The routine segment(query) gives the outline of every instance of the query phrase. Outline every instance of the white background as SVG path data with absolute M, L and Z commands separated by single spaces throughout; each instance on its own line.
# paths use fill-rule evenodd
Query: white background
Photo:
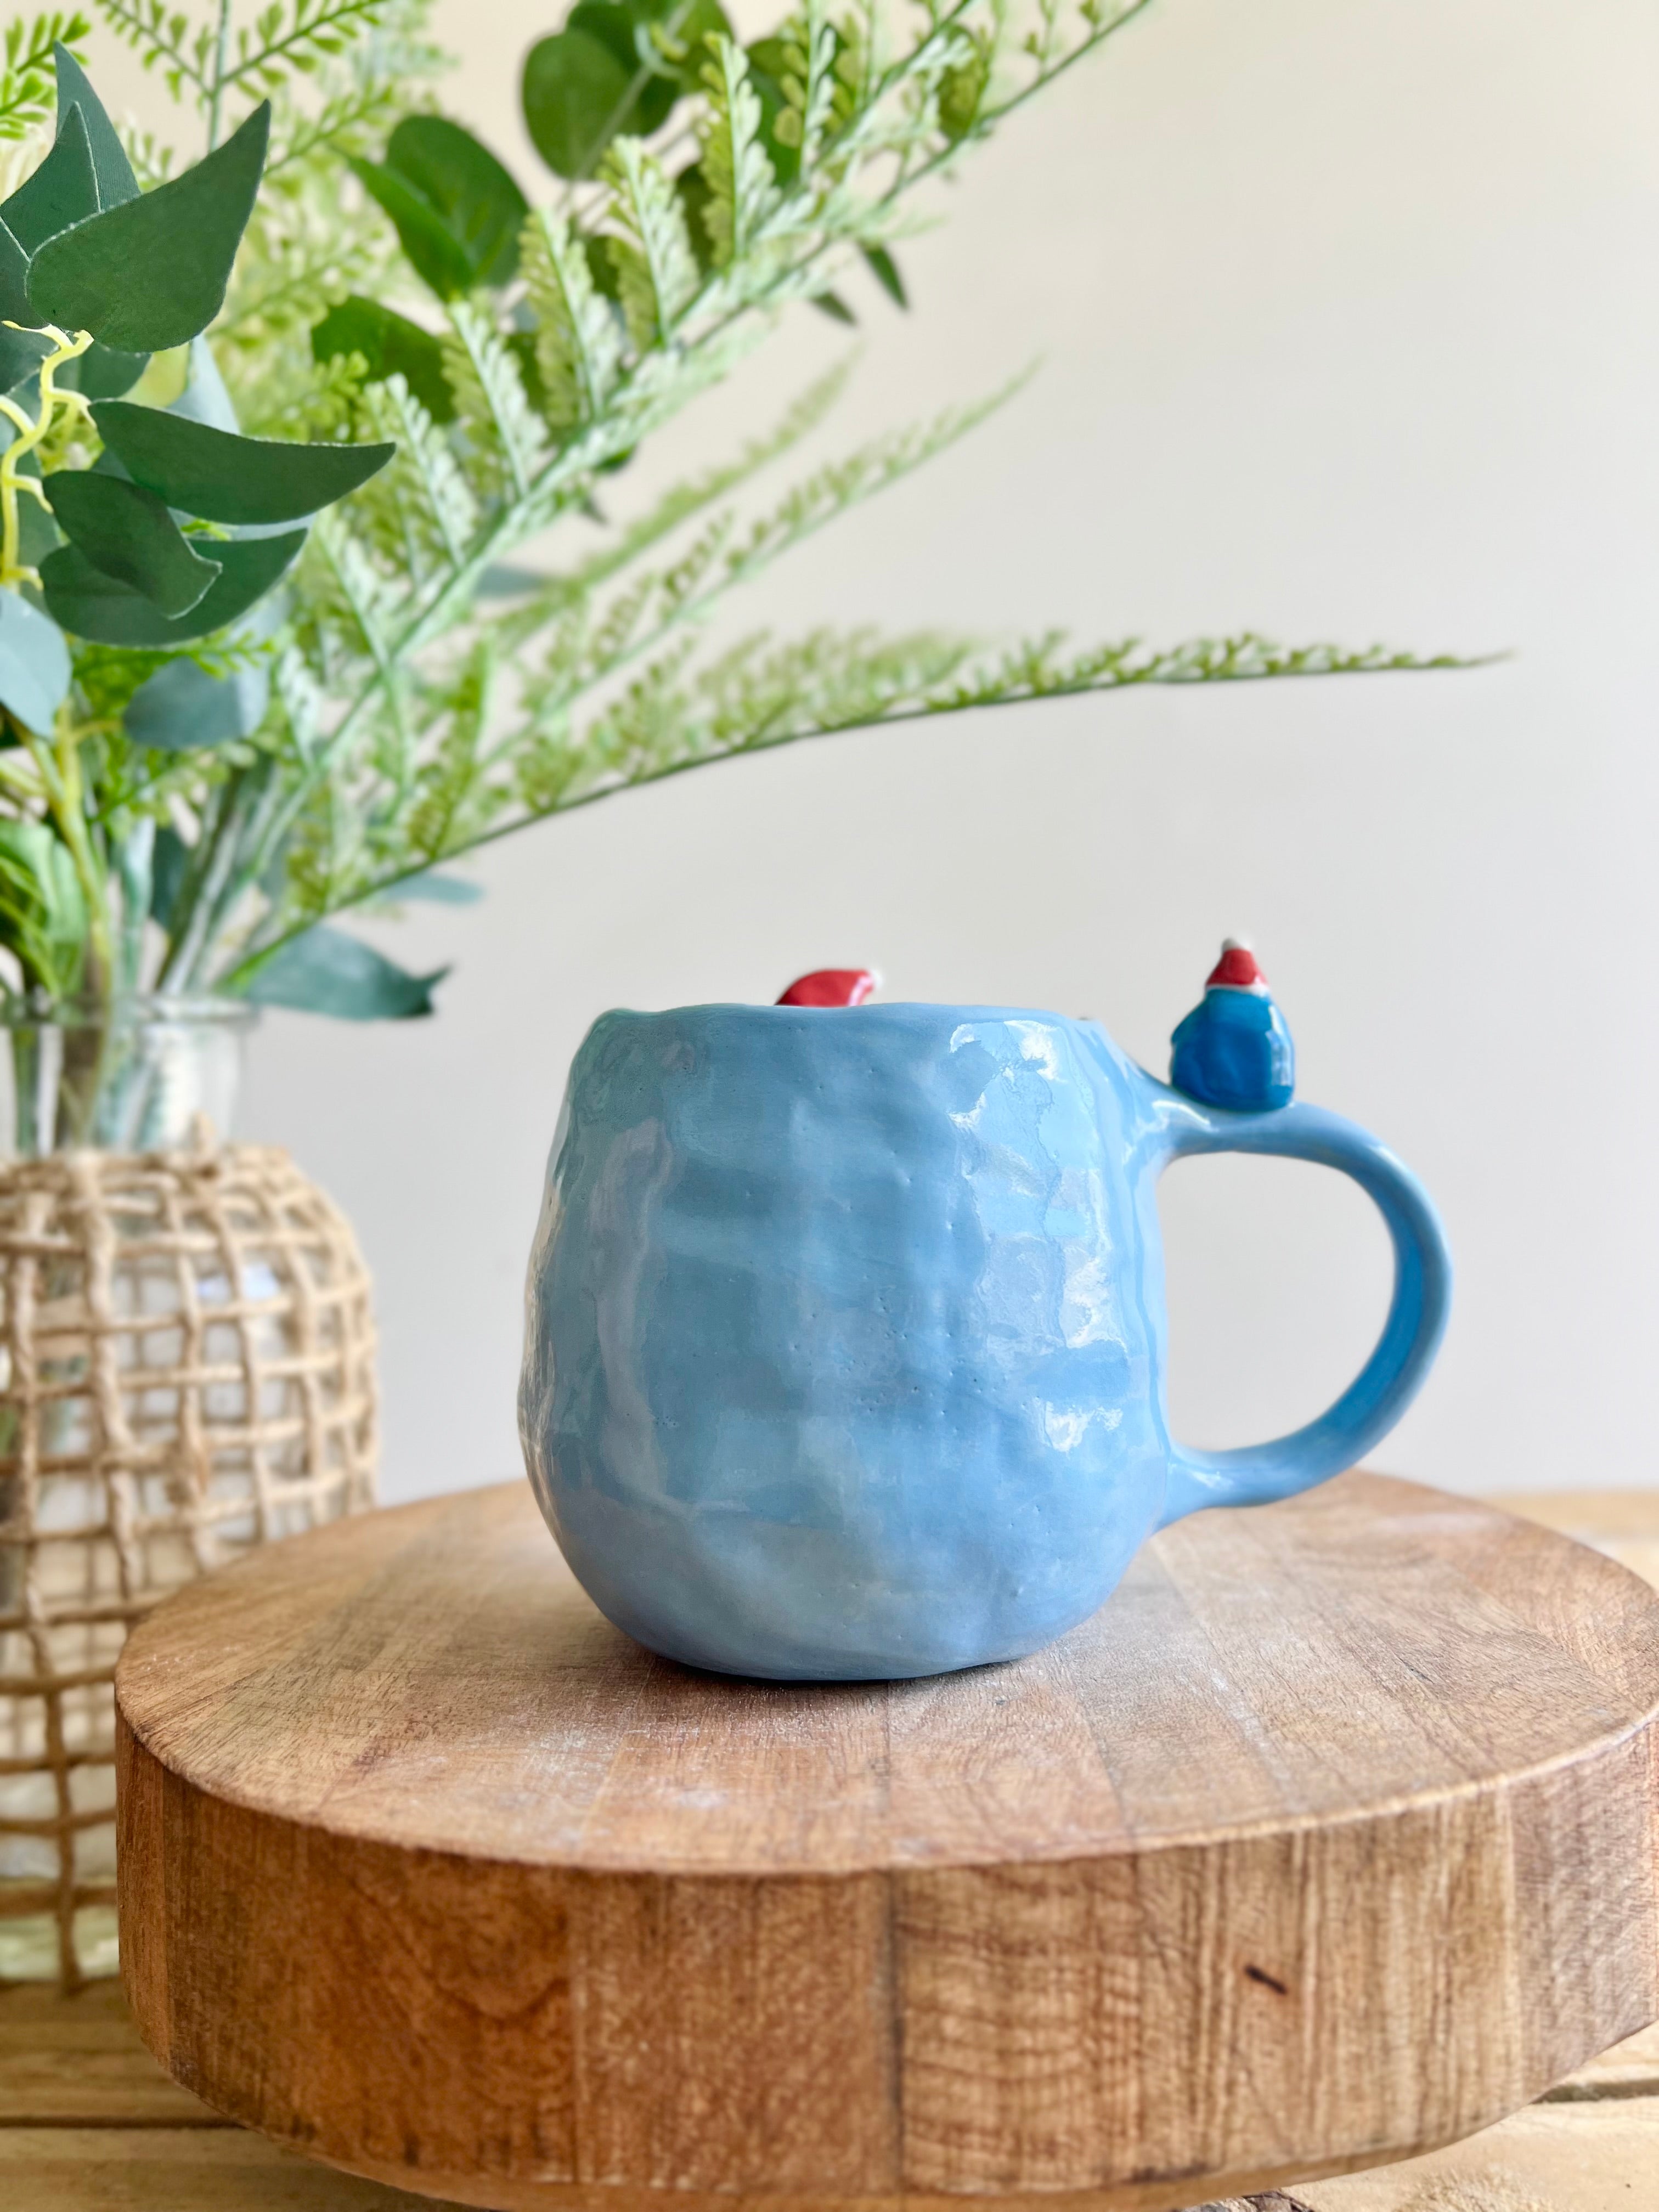
M 985 391 L 1040 356 L 1035 384 L 968 445 L 805 550 L 756 597 L 753 620 L 957 625 L 1004 639 L 1046 627 L 1164 640 L 1230 629 L 1514 656 L 1481 672 L 1066 702 L 800 748 L 618 799 L 495 849 L 475 871 L 487 900 L 374 930 L 410 964 L 455 963 L 436 1021 L 368 1030 L 271 1016 L 253 1047 L 244 1133 L 286 1143 L 354 1216 L 379 1280 L 386 1404 L 386 1494 L 394 1498 L 511 1474 L 522 1272 L 566 1064 L 587 1022 L 605 1006 L 769 997 L 805 967 L 873 962 L 896 997 L 1044 1005 L 1095 1015 L 1156 1070 L 1225 932 L 1252 934 L 1299 1042 L 1302 1093 L 1373 1126 L 1422 1174 L 1443 1208 L 1461 1272 L 1454 1322 L 1437 1374 L 1379 1462 L 1459 1489 L 1636 1485 L 1656 1479 L 1655 725 L 1659 15 L 1638 0 L 1164 0 L 981 153 L 902 257 L 915 304 L 907 319 L 855 278 L 864 346 L 854 388 L 814 453 Z M 1386 1246 L 1362 1198 L 1314 1169 L 1225 1160 L 1184 1165 L 1167 1183 L 1176 1424 L 1195 1442 L 1243 1441 L 1310 1415 L 1358 1364 L 1385 1300 Z M 467 58 L 450 96 L 538 194 L 549 189 L 514 118 L 519 56 L 557 15 L 514 0 L 443 0 L 439 34 Z M 685 424 L 674 459 L 696 465 L 773 416 L 846 337 L 808 311 Z

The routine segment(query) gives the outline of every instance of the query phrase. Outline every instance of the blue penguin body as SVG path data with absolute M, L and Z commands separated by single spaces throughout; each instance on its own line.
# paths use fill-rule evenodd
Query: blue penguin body
M 1293 1041 L 1282 1015 L 1265 988 L 1211 983 L 1200 1004 L 1187 1015 L 1172 1035 L 1171 1086 L 1201 1102 L 1237 1111 L 1261 1112 L 1288 1105 L 1294 1093 L 1295 1064 Z

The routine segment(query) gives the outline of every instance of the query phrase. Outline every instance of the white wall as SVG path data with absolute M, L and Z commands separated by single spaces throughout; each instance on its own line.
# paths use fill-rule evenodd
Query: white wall
M 1659 1479 L 1655 1131 L 1654 725 L 1658 17 L 1632 0 L 1167 0 L 982 152 L 905 258 L 915 305 L 907 319 L 860 290 L 866 339 L 856 389 L 822 448 L 989 386 L 1041 355 L 1038 380 L 969 446 L 807 549 L 763 592 L 768 619 L 951 623 L 1005 636 L 1048 625 L 1164 639 L 1225 629 L 1514 655 L 1480 672 L 1069 702 L 817 745 L 706 772 L 538 829 L 483 862 L 488 901 L 466 913 L 425 911 L 383 940 L 411 962 L 455 960 L 438 1021 L 368 1031 L 276 1016 L 255 1045 L 246 1129 L 286 1143 L 354 1214 L 380 1282 L 391 1498 L 510 1474 L 522 1269 L 564 1067 L 587 1021 L 605 1006 L 769 996 L 804 967 L 873 960 L 896 996 L 1047 1005 L 1096 1014 L 1154 1068 L 1226 931 L 1251 933 L 1299 1041 L 1303 1093 L 1374 1126 L 1420 1171 L 1442 1203 L 1461 1267 L 1456 1315 L 1438 1372 L 1380 1462 L 1459 1489 L 1638 1484 Z M 1387 1291 L 1382 1237 L 1350 1188 L 1311 1170 L 1224 1161 L 1183 1167 L 1168 1186 L 1178 1423 L 1197 1441 L 1241 1441 L 1311 1413 L 1357 1364 Z M 468 55 L 457 105 L 532 178 L 510 106 L 518 53 L 552 15 L 523 0 L 445 1 L 440 32 Z M 810 313 L 686 428 L 683 457 L 698 461 L 780 404 L 842 340 Z

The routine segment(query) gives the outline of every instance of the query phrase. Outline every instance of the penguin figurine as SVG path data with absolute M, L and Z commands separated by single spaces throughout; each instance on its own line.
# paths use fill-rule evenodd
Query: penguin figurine
M 1240 1112 L 1261 1112 L 1288 1105 L 1294 1091 L 1294 1049 L 1289 1030 L 1270 994 L 1258 963 L 1247 943 L 1230 938 L 1224 941 L 1220 959 L 1207 979 L 1204 999 L 1173 1031 L 1170 1080 L 1172 1087 L 1203 1103 Z
M 866 1001 L 880 985 L 880 976 L 871 969 L 815 970 L 797 979 L 784 991 L 776 1003 L 781 1006 L 829 1007 L 857 1006 Z

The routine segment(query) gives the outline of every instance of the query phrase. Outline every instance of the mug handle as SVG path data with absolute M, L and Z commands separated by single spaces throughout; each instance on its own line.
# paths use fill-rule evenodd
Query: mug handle
M 1425 1376 L 1444 1334 L 1451 1291 L 1452 1264 L 1439 1218 L 1425 1189 L 1393 1153 L 1360 1127 L 1326 1109 L 1298 1103 L 1257 1115 L 1209 1108 L 1148 1079 L 1157 1099 L 1146 1165 L 1153 1176 L 1184 1155 L 1234 1151 L 1306 1159 L 1346 1173 L 1367 1192 L 1384 1218 L 1395 1251 L 1391 1304 L 1379 1340 L 1359 1375 L 1325 1413 L 1291 1434 L 1259 1445 L 1206 1453 L 1171 1443 L 1170 1484 L 1160 1528 L 1205 1507 L 1261 1504 L 1294 1495 L 1353 1465 L 1399 1421 Z

